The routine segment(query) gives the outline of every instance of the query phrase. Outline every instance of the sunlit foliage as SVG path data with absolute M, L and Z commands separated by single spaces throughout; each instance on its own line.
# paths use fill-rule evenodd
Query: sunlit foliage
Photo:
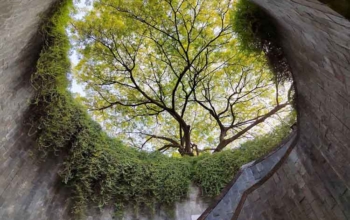
M 130 1 L 101 0 L 95 2 L 95 7 L 88 15 L 74 23 L 73 30 L 76 36 L 77 48 L 81 55 L 81 60 L 76 69 L 76 77 L 86 85 L 87 95 L 84 100 L 96 119 L 102 121 L 105 128 L 112 134 L 129 141 L 129 143 L 139 148 L 146 146 L 163 151 L 175 149 L 182 155 L 198 155 L 200 150 L 209 145 L 217 153 L 233 142 L 243 137 L 254 128 L 289 105 L 290 88 L 272 74 L 262 52 L 257 52 L 251 55 L 240 52 L 231 20 L 233 1 L 178 0 Z

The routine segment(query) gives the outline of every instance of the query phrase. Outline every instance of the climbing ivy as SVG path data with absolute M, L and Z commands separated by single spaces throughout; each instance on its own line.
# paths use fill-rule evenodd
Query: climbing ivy
M 139 151 L 133 148 L 125 146 L 121 141 L 109 136 L 102 130 L 100 125 L 91 119 L 86 110 L 78 101 L 74 99 L 68 89 L 70 83 L 66 76 L 70 69 L 70 62 L 68 58 L 70 45 L 66 32 L 66 27 L 70 18 L 71 0 L 60 0 L 53 7 L 53 14 L 49 17 L 44 18 L 41 32 L 44 39 L 44 45 L 37 64 L 37 69 L 31 80 L 36 93 L 31 106 L 32 110 L 32 115 L 28 121 L 31 125 L 30 134 L 35 134 L 37 145 L 44 158 L 51 154 L 59 155 L 63 161 L 63 166 L 59 173 L 63 182 L 71 189 L 73 202 L 72 212 L 78 215 L 84 215 L 88 205 L 93 205 L 101 208 L 114 203 L 118 212 L 125 205 L 141 206 L 153 209 L 155 204 L 170 205 L 187 195 L 190 183 L 194 182 L 202 189 L 203 195 L 212 196 L 217 195 L 233 177 L 241 165 L 266 153 L 278 143 L 289 131 L 287 122 L 278 131 L 246 143 L 240 149 L 224 151 L 213 155 L 204 154 L 196 158 L 190 157 L 175 158 L 164 155 L 157 152 L 151 153 Z
M 242 53 L 251 54 L 257 56 L 262 53 L 267 60 L 272 71 L 275 75 L 277 80 L 281 82 L 288 81 L 292 81 L 292 77 L 288 62 L 283 52 L 283 50 L 280 44 L 280 38 L 277 29 L 273 20 L 265 11 L 255 4 L 248 0 L 239 0 L 234 2 L 234 12 L 231 18 L 234 30 L 237 34 L 237 38 L 239 42 L 239 48 Z

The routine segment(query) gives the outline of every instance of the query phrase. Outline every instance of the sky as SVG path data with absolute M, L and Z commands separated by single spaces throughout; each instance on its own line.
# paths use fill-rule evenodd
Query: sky
M 77 2 L 75 2 L 75 7 L 77 8 L 78 12 L 79 13 L 74 14 L 73 18 L 78 19 L 79 19 L 83 18 L 87 11 L 92 9 L 92 0 L 91 3 L 88 3 L 84 0 Z M 84 86 L 83 85 L 78 83 L 74 76 L 71 76 L 71 86 L 70 91 L 73 93 L 77 93 L 82 96 L 85 96 Z M 77 51 L 76 51 L 73 46 L 70 56 L 70 59 L 72 67 L 72 70 L 78 64 L 79 60 Z M 69 30 L 70 29 L 67 29 L 68 35 L 70 35 Z M 72 42 L 71 42 L 72 44 L 74 43 Z

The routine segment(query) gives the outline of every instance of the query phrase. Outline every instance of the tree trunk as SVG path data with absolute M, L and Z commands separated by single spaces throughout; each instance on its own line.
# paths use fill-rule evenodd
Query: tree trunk
M 192 149 L 191 139 L 190 134 L 190 126 L 186 125 L 186 128 L 183 129 L 184 133 L 184 141 L 185 143 L 184 150 L 183 154 L 185 155 L 194 156 Z
M 225 138 L 227 134 L 228 128 L 224 127 L 223 127 L 219 130 L 221 130 L 220 133 L 219 141 L 220 141 L 216 148 L 215 148 L 214 152 L 219 152 L 227 146 L 230 142 L 227 140 L 225 140 Z
M 184 143 L 183 150 L 182 148 L 180 153 L 182 156 L 186 155 L 190 156 L 194 156 L 192 148 L 191 139 L 191 133 L 190 126 L 186 125 L 186 127 L 181 129 L 183 130 Z
M 222 126 L 221 128 L 220 126 L 220 134 L 219 139 L 220 143 L 226 140 L 225 139 L 225 138 L 227 134 L 227 131 L 228 129 Z
M 230 142 L 226 140 L 222 140 L 224 141 L 220 141 L 220 142 L 215 149 L 214 152 L 219 152 L 223 150 Z

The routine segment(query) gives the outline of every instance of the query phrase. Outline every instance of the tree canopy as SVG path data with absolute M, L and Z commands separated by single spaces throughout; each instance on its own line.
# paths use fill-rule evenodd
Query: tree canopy
M 291 104 L 290 99 L 292 88 L 272 74 L 262 54 L 257 53 L 249 55 L 240 52 L 237 48 L 238 42 L 230 20 L 234 2 L 230 0 L 217 1 L 201 0 L 100 0 L 95 2 L 94 9 L 83 18 L 73 23 L 81 59 L 76 69 L 77 78 L 86 85 L 87 94 L 84 100 L 97 120 L 102 120 L 105 127 L 114 135 L 118 134 L 140 148 L 151 146 L 159 151 L 176 150 L 182 155 L 198 155 L 204 148 L 217 152 L 222 150 L 236 140 L 243 137 L 255 127 Z

